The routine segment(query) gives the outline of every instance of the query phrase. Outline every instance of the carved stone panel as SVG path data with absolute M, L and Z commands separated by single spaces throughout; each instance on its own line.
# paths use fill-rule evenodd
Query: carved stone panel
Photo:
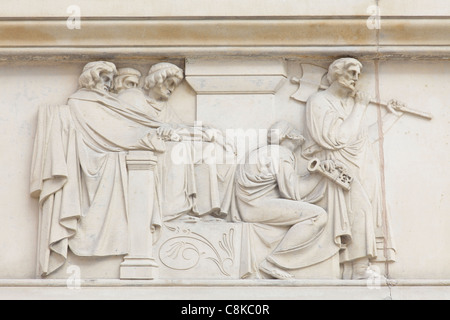
M 39 198 L 41 219 L 38 262 L 40 275 L 48 276 L 66 264 L 69 252 L 81 257 L 121 256 L 120 279 L 306 279 L 366 279 L 372 277 L 380 264 L 387 265 L 395 261 L 396 250 L 386 195 L 382 156 L 384 135 L 404 114 L 428 121 L 433 118 L 429 112 L 412 108 L 397 100 L 384 101 L 363 91 L 359 83 L 364 64 L 354 58 L 340 58 L 325 67 L 299 62 L 301 74 L 292 76 L 285 59 L 224 59 L 221 66 L 209 59 L 186 59 L 186 70 L 167 62 L 155 63 L 145 74 L 131 66 L 118 69 L 113 62 L 96 61 L 86 64 L 79 78 L 79 89 L 69 97 L 67 104 L 41 107 L 34 151 L 31 185 L 32 195 Z M 184 74 L 196 97 L 197 122 L 184 124 L 171 106 L 170 99 L 184 81 Z M 299 118 L 287 121 L 277 112 L 280 101 L 300 109 Z M 376 119 L 367 110 L 371 104 L 377 108 Z M 297 90 L 287 95 L 286 85 L 296 85 Z
M 219 222 L 189 223 L 180 222 L 176 222 L 166 223 L 163 227 L 163 234 L 154 248 L 155 255 L 159 266 L 160 279 L 240 279 L 242 231 L 242 224 Z

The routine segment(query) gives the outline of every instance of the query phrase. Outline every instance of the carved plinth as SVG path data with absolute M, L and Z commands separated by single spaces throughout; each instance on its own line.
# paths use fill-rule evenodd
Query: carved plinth
M 155 279 L 158 275 L 158 266 L 152 255 L 152 240 L 151 225 L 154 202 L 155 187 L 154 170 L 156 163 L 156 158 L 152 152 L 148 151 L 130 151 L 127 157 L 128 177 L 128 193 L 129 197 L 128 208 L 128 242 L 129 252 L 120 266 L 120 279 Z
M 160 273 L 159 280 L 180 279 L 235 280 L 242 279 L 263 279 L 271 277 L 260 272 L 258 266 L 269 253 L 273 251 L 273 246 L 267 246 L 255 239 L 249 241 L 251 229 L 251 224 L 245 223 L 233 223 L 221 221 L 208 221 L 190 222 L 175 221 L 164 224 L 161 237 L 154 245 L 154 256 L 159 265 Z M 298 279 L 340 279 L 339 255 L 337 254 L 326 260 L 308 267 L 295 270 L 288 270 Z
M 126 280 L 127 279 L 154 279 L 158 278 L 159 273 L 157 264 L 153 258 L 137 257 L 132 257 L 126 256 L 124 260 L 120 267 L 120 279 Z

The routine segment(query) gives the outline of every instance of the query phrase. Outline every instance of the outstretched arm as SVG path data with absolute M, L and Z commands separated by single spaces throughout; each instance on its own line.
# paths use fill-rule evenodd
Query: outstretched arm
M 381 122 L 381 135 L 380 132 L 380 126 L 378 122 L 376 122 L 369 126 L 368 135 L 369 133 L 369 138 L 372 142 L 376 142 L 390 130 L 393 126 L 404 114 L 401 110 L 403 104 L 396 100 L 392 100 L 388 102 L 387 107 L 388 112 L 382 117 Z

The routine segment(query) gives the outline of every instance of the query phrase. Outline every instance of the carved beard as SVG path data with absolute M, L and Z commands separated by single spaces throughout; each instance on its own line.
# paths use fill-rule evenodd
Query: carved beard
M 356 91 L 356 86 L 355 88 L 356 82 L 356 81 L 349 79 L 344 78 L 346 77 L 340 77 L 338 81 L 339 83 L 339 84 L 348 89 L 353 93 Z
M 153 89 L 153 93 L 156 98 L 156 100 L 163 101 L 168 101 L 172 93 L 173 92 L 163 86 L 159 86 L 161 87 L 156 87 Z
M 107 85 L 102 82 L 103 83 L 98 83 L 95 87 L 96 89 L 101 91 L 110 92 L 111 89 L 110 86 Z

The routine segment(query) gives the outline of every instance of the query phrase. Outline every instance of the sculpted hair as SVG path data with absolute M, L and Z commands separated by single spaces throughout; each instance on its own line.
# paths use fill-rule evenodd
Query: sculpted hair
M 299 140 L 302 144 L 305 140 L 301 134 L 292 124 L 286 121 L 282 120 L 275 123 L 271 126 L 268 132 L 268 144 L 277 144 L 281 143 L 284 139 Z
M 133 68 L 119 68 L 118 71 L 117 75 L 114 79 L 114 86 L 113 90 L 117 92 L 118 91 L 125 88 L 124 86 L 124 82 L 130 77 L 137 77 L 139 83 L 139 79 L 141 76 L 141 72 Z
M 113 63 L 104 61 L 94 61 L 96 62 L 91 62 L 85 65 L 82 73 L 79 78 L 79 86 L 82 88 L 91 89 L 95 88 L 96 84 L 100 81 L 100 73 L 105 72 L 109 73 L 111 72 L 115 75 L 117 74 L 117 70 L 115 65 Z
M 328 80 L 330 84 L 337 80 L 338 76 L 343 74 L 343 72 L 349 68 L 351 66 L 355 65 L 362 69 L 362 64 L 357 60 L 353 58 L 342 58 L 333 62 L 329 67 L 327 76 L 327 80 Z
M 145 79 L 143 89 L 148 90 L 154 87 L 158 84 L 162 83 L 168 78 L 173 77 L 178 80 L 177 85 L 182 81 L 184 77 L 182 69 L 175 65 L 170 63 L 158 63 L 151 67 L 147 76 Z

